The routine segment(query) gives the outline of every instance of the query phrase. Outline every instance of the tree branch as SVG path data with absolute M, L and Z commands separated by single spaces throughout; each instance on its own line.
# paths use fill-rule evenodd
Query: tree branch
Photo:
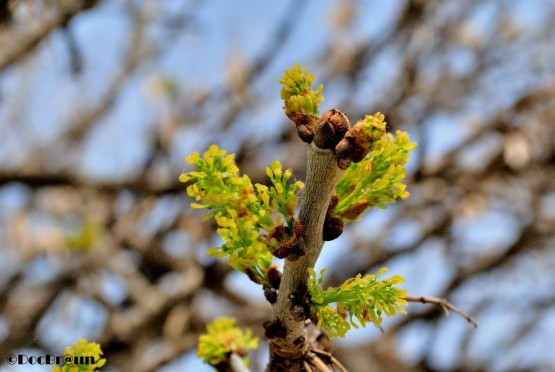
M 65 24 L 74 16 L 80 12 L 89 8 L 95 4 L 96 0 L 81 0 L 75 1 L 59 2 L 59 8 L 54 16 L 40 20 L 38 25 L 29 31 L 23 32 L 6 32 L 0 40 L 2 44 L 2 51 L 0 54 L 0 71 L 14 63 L 29 52 L 54 30 L 59 27 Z
M 292 313 L 292 309 L 295 293 L 302 292 L 302 288 L 306 288 L 308 277 L 308 268 L 314 267 L 323 245 L 323 227 L 329 202 L 336 183 L 343 172 L 337 165 L 336 157 L 331 150 L 322 150 L 312 144 L 307 147 L 308 158 L 306 186 L 301 202 L 299 219 L 304 228 L 304 249 L 305 255 L 294 261 L 286 259 L 284 269 L 277 300 L 273 307 L 274 324 L 280 324 L 286 331 L 284 338 L 274 338 L 270 340 L 271 360 L 269 366 L 270 370 L 278 369 L 279 360 L 285 358 L 294 361 L 295 367 L 288 365 L 288 370 L 303 370 L 303 358 L 308 350 L 308 345 L 303 319 L 295 319 Z
M 405 296 L 405 300 L 409 302 L 413 302 L 428 303 L 436 305 L 440 307 L 444 311 L 446 316 L 449 316 L 449 310 L 450 310 L 462 316 L 463 317 L 476 328 L 478 325 L 476 320 L 472 316 L 450 303 L 445 299 L 435 297 L 419 296 Z
M 249 368 L 247 368 L 243 361 L 243 360 L 240 356 L 235 353 L 232 353 L 230 357 L 230 363 L 231 371 L 234 372 L 250 372 Z

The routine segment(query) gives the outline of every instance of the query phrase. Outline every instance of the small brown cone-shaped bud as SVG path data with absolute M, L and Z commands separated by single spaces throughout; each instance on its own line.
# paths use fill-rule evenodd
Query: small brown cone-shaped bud
M 296 219 L 293 224 L 293 235 L 287 240 L 281 242 L 279 246 L 274 249 L 271 253 L 276 257 L 282 259 L 287 257 L 290 260 L 294 261 L 305 254 L 304 249 L 304 245 L 305 245 L 303 236 L 304 232 L 304 228 L 301 223 Z
M 324 224 L 323 233 L 323 237 L 324 241 L 329 241 L 333 240 L 337 238 L 341 235 L 343 231 L 344 223 L 342 219 L 338 217 L 330 217 L 325 220 Z
M 278 290 L 281 282 L 282 273 L 274 266 L 271 266 L 268 271 L 267 276 L 271 286 L 275 289 Z
M 270 304 L 274 304 L 277 300 L 278 293 L 277 293 L 276 289 L 273 288 L 268 286 L 264 286 L 263 288 L 264 292 L 264 295 L 266 299 Z
M 311 143 L 314 137 L 314 133 L 312 132 L 308 126 L 299 125 L 296 129 L 297 129 L 297 133 L 299 137 L 303 142 L 307 143 Z
M 342 169 L 346 169 L 352 161 L 356 163 L 360 161 L 370 152 L 373 142 L 377 140 L 385 134 L 385 122 L 383 122 L 384 115 L 378 113 L 372 116 L 368 116 L 364 119 L 358 122 L 344 134 L 344 138 L 339 142 L 335 148 L 335 152 L 338 162 L 338 166 Z M 371 126 L 370 130 L 367 126 Z
M 284 225 L 283 224 L 279 224 L 275 226 L 274 226 L 270 233 L 270 239 L 274 237 L 277 241 L 281 242 L 283 238 L 286 234 L 286 229 Z
M 292 238 L 288 240 L 283 242 L 271 252 L 274 257 L 281 259 L 288 258 L 292 260 L 295 260 L 305 253 L 302 250 L 299 246 L 298 241 L 296 237 L 292 237 Z
M 335 152 L 337 160 L 338 166 L 343 170 L 347 169 L 352 162 L 352 153 L 355 151 L 353 146 L 347 138 L 343 138 L 337 145 L 335 148 Z
M 352 161 L 356 163 L 362 160 L 370 150 L 369 145 L 366 141 L 363 126 L 364 128 L 364 123 L 360 121 L 346 133 L 344 138 L 348 140 L 351 147 L 350 153 Z
M 289 119 L 293 121 L 296 127 L 297 133 L 299 137 L 302 141 L 307 143 L 311 143 L 314 137 L 315 118 L 309 114 L 299 113 L 292 113 L 287 115 Z
M 348 118 L 344 113 L 336 109 L 331 109 L 322 115 L 322 117 L 316 125 L 314 137 L 314 144 L 321 149 L 329 149 L 333 150 L 349 129 L 350 125 Z

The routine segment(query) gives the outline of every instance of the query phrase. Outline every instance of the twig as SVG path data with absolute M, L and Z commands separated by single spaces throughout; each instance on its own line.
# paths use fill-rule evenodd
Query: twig
M 329 369 L 323 361 L 313 353 L 308 353 L 307 356 L 309 357 L 310 363 L 313 367 L 315 367 L 318 372 L 329 372 Z
M 318 355 L 325 356 L 323 357 L 329 358 L 329 359 L 334 366 L 338 367 L 341 372 L 348 372 L 347 368 L 332 355 L 332 354 L 322 350 L 312 348 L 311 351 Z
M 273 307 L 273 317 L 287 330 L 285 339 L 274 338 L 271 342 L 272 346 L 271 365 L 274 356 L 278 355 L 283 358 L 296 359 L 301 367 L 306 342 L 297 343 L 293 342 L 304 336 L 305 326 L 304 321 L 296 319 L 293 315 L 291 309 L 291 296 L 300 288 L 305 287 L 308 280 L 308 268 L 314 267 L 324 243 L 323 236 L 323 227 L 329 202 L 336 183 L 343 172 L 337 165 L 336 156 L 329 150 L 322 150 L 312 144 L 307 146 L 308 163 L 307 168 L 306 188 L 301 200 L 299 219 L 304 228 L 304 251 L 305 255 L 296 260 L 285 259 L 283 275 L 279 289 L 278 299 Z
M 478 325 L 476 320 L 469 314 L 450 303 L 445 299 L 435 297 L 417 296 L 405 296 L 405 300 L 409 302 L 414 302 L 427 303 L 434 304 L 438 306 L 445 312 L 446 316 L 449 316 L 449 310 L 450 310 L 462 316 L 463 317 L 476 328 Z
M 250 372 L 250 370 L 245 365 L 243 360 L 239 355 L 235 353 L 231 353 L 231 355 L 229 359 L 230 361 L 230 366 L 232 371 L 235 372 Z

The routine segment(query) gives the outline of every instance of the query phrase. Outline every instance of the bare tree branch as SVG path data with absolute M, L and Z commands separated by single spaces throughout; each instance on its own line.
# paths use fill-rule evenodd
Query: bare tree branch
M 478 325 L 476 320 L 471 316 L 469 314 L 450 303 L 445 299 L 435 297 L 421 296 L 405 296 L 405 300 L 409 302 L 416 302 L 433 304 L 439 306 L 444 312 L 447 317 L 450 310 L 462 316 L 463 317 L 476 328 Z

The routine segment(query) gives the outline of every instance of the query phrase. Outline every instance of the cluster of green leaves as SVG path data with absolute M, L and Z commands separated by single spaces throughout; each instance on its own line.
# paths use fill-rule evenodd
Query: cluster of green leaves
M 191 203 L 194 208 L 203 208 L 212 212 L 203 219 L 214 217 L 219 228 L 217 232 L 224 241 L 223 245 L 210 249 L 208 253 L 215 256 L 228 258 L 230 266 L 242 272 L 250 271 L 260 284 L 269 284 L 267 274 L 273 257 L 271 251 L 279 245 L 279 241 L 266 235 L 277 225 L 285 224 L 291 232 L 297 200 L 297 190 L 305 186 L 300 182 L 289 182 L 292 175 L 290 170 L 283 171 L 281 163 L 276 161 L 265 171 L 270 179 L 271 186 L 253 184 L 247 175 L 239 176 L 239 170 L 234 161 L 234 154 L 229 154 L 214 144 L 201 156 L 195 152 L 185 160 L 196 167 L 197 171 L 183 173 L 179 178 L 181 182 L 192 182 L 187 188 L 187 194 L 202 203 Z
M 319 113 L 318 106 L 324 99 L 322 93 L 323 89 L 323 85 L 319 85 L 317 90 L 312 90 L 311 86 L 315 77 L 313 73 L 309 73 L 307 68 L 303 68 L 297 63 L 294 68 L 286 69 L 283 77 L 279 80 L 279 84 L 283 85 L 280 96 L 284 101 L 284 110 L 287 116 L 290 117 L 295 114 L 308 114 L 314 117 L 315 121 L 319 119 Z
M 199 338 L 198 349 L 196 355 L 205 362 L 214 366 L 226 360 L 232 352 L 244 357 L 248 354 L 248 350 L 257 349 L 259 340 L 252 336 L 252 332 L 249 328 L 244 332 L 235 326 L 235 319 L 226 317 L 222 317 L 215 320 L 211 323 L 207 325 L 207 334 L 202 334 Z M 249 364 L 248 359 L 244 358 L 245 365 Z
M 89 342 L 84 339 L 80 339 L 70 347 L 67 347 L 64 353 L 64 357 L 69 356 L 76 358 L 72 363 L 67 363 L 62 367 L 56 366 L 52 366 L 52 372 L 90 372 L 97 371 L 106 364 L 106 359 L 102 357 L 103 353 L 98 343 Z M 79 361 L 79 357 L 92 357 L 96 363 L 88 364 L 75 364 L 75 361 Z
M 310 296 L 310 305 L 318 320 L 317 326 L 329 333 L 331 337 L 344 337 L 346 333 L 351 327 L 358 328 L 360 324 L 363 328 L 369 321 L 379 326 L 383 320 L 382 315 L 392 316 L 397 312 L 405 313 L 403 306 L 407 305 L 405 298 L 407 292 L 394 286 L 403 283 L 404 279 L 397 275 L 378 281 L 378 277 L 386 272 L 387 268 L 381 268 L 376 275 L 358 275 L 345 281 L 340 287 L 331 287 L 326 290 L 322 290 L 323 275 L 327 270 L 323 269 L 318 278 L 313 269 L 309 269 L 310 276 L 308 285 Z M 336 304 L 335 308 L 330 305 Z
M 371 150 L 361 162 L 351 163 L 338 182 L 334 189 L 339 201 L 331 215 L 339 217 L 345 222 L 350 222 L 359 219 L 362 213 L 371 207 L 386 208 L 386 203 L 393 203 L 398 198 L 406 198 L 410 195 L 406 190 L 406 185 L 402 183 L 406 173 L 405 165 L 408 160 L 410 152 L 416 148 L 416 143 L 410 141 L 408 134 L 403 131 L 397 131 L 395 137 L 390 133 L 385 133 L 385 127 L 384 116 L 379 113 L 373 116 L 367 116 L 364 121 L 364 130 L 370 138 L 376 139 L 371 143 Z

